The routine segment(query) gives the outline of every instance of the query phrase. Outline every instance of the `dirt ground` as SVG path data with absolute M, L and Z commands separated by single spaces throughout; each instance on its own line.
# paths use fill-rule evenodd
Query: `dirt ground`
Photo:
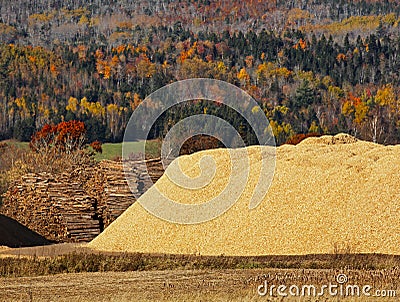
M 93 273 L 73 274 L 28 278 L 0 279 L 0 301 L 190 301 L 211 295 L 232 296 L 239 294 L 250 297 L 256 297 L 256 286 L 245 286 L 246 280 L 256 275 L 255 271 L 232 271 L 157 271 L 114 273 Z
M 116 301 L 126 302 L 131 301 L 145 302 L 156 301 L 234 301 L 258 301 L 337 302 L 341 301 L 350 302 L 356 301 L 381 302 L 400 301 L 400 283 L 398 267 L 393 261 L 392 269 L 386 270 L 352 270 L 344 271 L 333 269 L 242 269 L 186 270 L 182 269 L 161 271 L 157 270 L 125 272 L 76 273 L 41 276 L 36 277 L 0 278 L 0 302 L 19 301 L 62 301 L 80 302 L 105 301 L 109 302 Z M 344 272 L 349 277 L 349 284 L 372 284 L 377 289 L 396 290 L 396 297 L 349 297 L 345 298 L 328 296 L 320 297 L 305 296 L 301 297 L 280 297 L 268 295 L 260 296 L 256 290 L 267 280 L 269 285 L 298 285 L 311 284 L 318 286 L 336 282 L 336 276 Z M 93 252 L 83 244 L 59 244 L 46 246 L 12 249 L 0 246 L 0 258 L 12 256 L 17 257 L 52 257 L 74 252 Z
M 302 276 L 308 280 L 307 276 L 316 277 L 321 281 L 314 280 L 315 284 L 322 283 L 332 272 L 328 270 L 311 271 L 297 270 L 278 270 L 238 270 L 190 271 L 186 270 L 166 271 L 154 271 L 115 273 L 111 272 L 103 273 L 64 274 L 60 275 L 28 278 L 6 278 L 0 279 L 0 301 L 108 301 L 226 301 L 306 301 L 310 302 L 323 301 L 367 301 L 363 297 L 340 298 L 336 297 L 324 297 L 323 299 L 315 297 L 304 297 L 288 298 L 266 296 L 262 297 L 257 293 L 258 286 L 262 284 L 265 276 L 273 277 L 278 285 L 280 278 L 291 276 Z M 383 298 L 377 298 L 369 297 L 368 301 L 398 301 L 399 297 Z

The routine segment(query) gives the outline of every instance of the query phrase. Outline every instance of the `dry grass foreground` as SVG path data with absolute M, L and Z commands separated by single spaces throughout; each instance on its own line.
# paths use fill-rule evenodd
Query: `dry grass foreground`
M 371 253 L 400 254 L 400 191 L 398 185 L 400 177 L 400 146 L 384 146 L 357 140 L 352 137 L 341 134 L 334 137 L 309 138 L 296 146 L 286 145 L 277 148 L 276 170 L 271 188 L 261 204 L 255 210 L 248 210 L 249 197 L 258 179 L 254 176 L 260 167 L 260 152 L 268 152 L 268 147 L 248 147 L 251 159 L 250 175 L 244 192 L 237 203 L 223 215 L 209 222 L 193 225 L 178 225 L 161 220 L 148 213 L 139 203 L 135 203 L 100 235 L 88 245 L 92 248 L 104 251 L 119 251 L 155 253 L 218 255 L 295 255 L 331 253 L 343 250 L 356 253 Z M 188 203 L 201 203 L 220 193 L 229 179 L 229 153 L 224 149 L 201 152 L 179 158 L 179 164 L 189 176 L 194 177 L 199 174 L 199 159 L 204 155 L 211 155 L 216 162 L 217 167 L 215 176 L 209 185 L 199 190 L 189 190 L 176 186 L 165 175 L 140 199 L 149 201 L 155 199 L 159 190 L 177 202 Z M 233 161 L 233 165 L 243 164 L 240 148 Z
M 281 301 L 314 302 L 322 301 L 331 302 L 374 301 L 397 301 L 398 297 L 384 297 L 331 296 L 327 294 L 323 297 L 307 296 L 295 297 L 261 296 L 257 293 L 257 287 L 265 283 L 290 286 L 295 285 L 299 286 L 311 284 L 319 288 L 323 285 L 331 283 L 335 284 L 335 278 L 339 272 L 347 274 L 350 283 L 360 285 L 373 284 L 373 289 L 398 290 L 398 285 L 393 280 L 383 279 L 380 273 L 368 273 L 361 271 L 318 270 L 282 270 L 271 269 L 267 270 L 193 270 L 117 272 L 97 273 L 61 274 L 60 275 L 22 278 L 8 278 L 0 279 L 0 301 L 66 301 L 70 302 L 113 301 L 121 302 L 126 301 L 144 302 L 157 301 L 172 301 L 176 302 L 185 301 L 238 301 L 246 302 L 253 301 L 265 301 L 276 302 Z

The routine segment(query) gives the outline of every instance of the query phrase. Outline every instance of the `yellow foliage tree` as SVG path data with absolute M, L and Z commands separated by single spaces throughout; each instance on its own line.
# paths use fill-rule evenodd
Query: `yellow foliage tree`
M 250 77 L 245 68 L 242 68 L 237 75 L 237 77 L 242 83 L 243 84 L 248 84 L 250 80 Z
M 71 96 L 68 101 L 68 105 L 66 106 L 66 110 L 70 111 L 74 113 L 76 113 L 78 109 L 77 107 L 78 105 L 78 99 L 74 97 Z
M 377 103 L 381 106 L 389 106 L 392 111 L 398 110 L 397 109 L 398 101 L 394 92 L 393 87 L 391 84 L 387 84 L 378 90 L 375 98 Z

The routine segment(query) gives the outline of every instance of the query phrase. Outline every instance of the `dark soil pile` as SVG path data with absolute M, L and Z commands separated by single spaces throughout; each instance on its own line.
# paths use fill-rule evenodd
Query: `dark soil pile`
M 6 246 L 14 248 L 17 247 L 25 247 L 50 244 L 50 242 L 40 235 L 27 228 L 21 224 L 14 220 L 10 218 L 0 214 L 0 246 Z

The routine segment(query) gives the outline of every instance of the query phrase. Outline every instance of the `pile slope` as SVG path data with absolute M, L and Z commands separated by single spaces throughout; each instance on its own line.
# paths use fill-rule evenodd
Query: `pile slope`
M 277 148 L 276 169 L 270 190 L 259 206 L 252 210 L 248 210 L 249 196 L 257 181 L 255 176 L 260 164 L 260 152 L 268 152 L 268 147 L 249 147 L 251 165 L 249 178 L 245 190 L 236 204 L 221 216 L 205 223 L 193 225 L 179 225 L 159 219 L 148 213 L 139 203 L 135 203 L 88 245 L 92 248 L 104 251 L 125 251 L 129 252 L 245 256 L 250 255 L 281 255 L 343 252 L 400 254 L 400 190 L 398 183 L 400 176 L 400 146 L 385 146 L 357 140 L 347 135 L 338 135 L 307 139 L 296 146 L 286 145 Z M 220 193 L 229 176 L 230 157 L 226 149 L 216 149 L 178 158 L 179 164 L 187 175 L 194 177 L 199 173 L 199 159 L 206 154 L 212 156 L 217 163 L 216 175 L 208 186 L 198 190 L 188 190 L 174 185 L 165 174 L 141 199 L 154 201 L 158 190 L 180 203 L 201 203 Z M 236 156 L 233 165 L 240 164 L 242 156 Z M 234 150 L 239 155 L 244 149 Z
M 15 248 L 22 247 L 26 247 L 40 245 L 47 245 L 51 243 L 40 235 L 27 228 L 16 221 L 10 218 L 0 214 L 0 247 L 5 246 Z

